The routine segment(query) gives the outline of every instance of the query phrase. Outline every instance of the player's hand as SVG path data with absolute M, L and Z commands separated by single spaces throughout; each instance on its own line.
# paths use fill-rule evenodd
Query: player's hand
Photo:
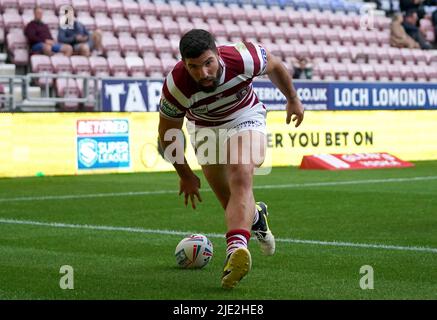
M 201 202 L 202 202 L 199 191 L 200 187 L 200 180 L 196 175 L 192 174 L 192 175 L 180 179 L 180 187 L 179 194 L 180 196 L 183 192 L 185 197 L 185 201 L 184 202 L 186 207 L 188 204 L 188 199 L 192 200 L 191 201 L 192 209 L 196 209 L 196 202 L 195 195 L 200 203 Z
M 287 102 L 286 109 L 287 112 L 286 121 L 287 124 L 290 124 L 291 120 L 297 123 L 295 123 L 295 127 L 297 127 L 300 125 L 304 118 L 304 110 L 303 106 L 298 97 L 295 97 L 295 98 Z M 293 118 L 292 120 L 292 116 L 294 116 Z

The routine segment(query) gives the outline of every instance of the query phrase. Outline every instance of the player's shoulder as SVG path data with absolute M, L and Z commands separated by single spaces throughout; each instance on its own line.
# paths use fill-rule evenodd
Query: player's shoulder
M 196 85 L 194 81 L 186 69 L 182 60 L 177 62 L 173 69 L 169 72 L 165 79 L 165 83 L 164 84 L 170 93 L 174 93 L 175 91 L 179 91 L 183 93 L 188 98 L 196 89 Z

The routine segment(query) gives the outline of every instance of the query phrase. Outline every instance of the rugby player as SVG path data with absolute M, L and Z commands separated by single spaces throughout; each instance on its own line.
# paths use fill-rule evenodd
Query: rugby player
M 258 76 L 267 75 L 272 82 L 286 97 L 286 123 L 295 122 L 296 128 L 303 121 L 304 110 L 293 86 L 290 74 L 282 62 L 260 45 L 244 41 L 239 43 L 217 47 L 213 36 L 205 30 L 193 29 L 184 34 L 180 41 L 179 47 L 182 60 L 178 62 L 166 78 L 163 86 L 160 104 L 159 134 L 161 146 L 165 152 L 167 159 L 171 158 L 168 149 L 177 139 L 166 136 L 170 129 L 182 129 L 183 119 L 187 117 L 187 126 L 194 149 L 199 150 L 208 138 L 216 148 L 208 148 L 218 153 L 224 151 L 225 156 L 220 157 L 221 161 L 199 163 L 208 182 L 225 211 L 227 251 L 222 278 L 222 288 L 233 288 L 251 269 L 252 261 L 248 245 L 252 230 L 255 235 L 264 254 L 271 255 L 275 252 L 275 240 L 267 221 L 267 205 L 262 202 L 256 202 L 252 191 L 254 170 L 263 164 L 266 150 L 266 108 L 253 91 L 252 80 Z M 191 205 L 195 210 L 197 201 L 201 202 L 200 190 L 200 180 L 191 169 L 184 155 L 177 161 L 172 161 L 180 179 L 180 194 L 184 194 L 186 207 L 191 200 Z M 203 135 L 201 140 L 196 137 L 200 131 L 208 128 L 214 135 Z M 260 157 L 253 157 L 253 150 L 258 150 Z

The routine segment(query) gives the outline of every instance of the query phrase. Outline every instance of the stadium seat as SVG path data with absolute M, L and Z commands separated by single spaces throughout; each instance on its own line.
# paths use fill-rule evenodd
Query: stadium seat
M 327 13 L 321 12 L 316 12 L 318 11 L 314 12 L 314 18 L 316 23 L 318 27 L 323 28 L 329 28 L 330 20 L 329 21 L 329 16 Z
M 154 55 L 155 53 L 155 45 L 153 40 L 146 35 L 137 35 L 136 39 L 139 51 L 142 56 L 146 55 L 144 54 L 150 52 L 152 52 Z
M 172 16 L 172 10 L 169 4 L 164 2 L 156 2 L 155 4 L 156 8 L 156 12 L 160 17 L 167 16 Z
M 27 48 L 18 48 L 11 51 L 11 57 L 10 55 L 11 61 L 12 63 L 18 66 L 27 66 L 29 62 L 29 52 Z
M 96 28 L 96 23 L 94 19 L 94 17 L 90 16 L 79 16 L 78 19 L 78 21 L 82 23 L 88 30 L 89 31 L 94 31 Z
M 426 66 L 420 65 L 412 67 L 412 71 L 417 81 L 421 82 L 425 82 L 428 81 L 426 69 Z
M 414 65 L 416 64 L 415 57 L 413 53 L 414 50 L 413 49 L 405 48 L 401 48 L 400 51 L 403 63 L 409 65 Z
M 96 76 L 101 76 L 101 77 L 110 75 L 110 70 L 107 61 L 104 57 L 95 56 L 91 56 L 90 58 L 89 56 L 89 64 L 93 75 Z
M 157 54 L 166 53 L 172 53 L 173 51 L 171 44 L 169 40 L 165 38 L 154 37 L 152 39 L 154 43 L 155 50 Z
M 147 33 L 148 31 L 148 29 L 146 23 L 143 19 L 139 18 L 128 19 L 130 27 L 132 33 L 136 35 L 136 34 L 143 33 Z
M 333 68 L 335 75 L 335 79 L 339 81 L 349 81 L 349 79 L 348 64 L 340 63 L 332 63 L 331 66 Z
M 412 51 L 416 64 L 421 65 L 427 65 L 427 57 L 426 52 L 420 49 L 413 49 Z
M 386 31 L 381 31 L 376 34 L 376 35 L 378 42 L 379 46 L 389 47 L 390 45 L 390 33 Z
M 74 9 L 75 12 L 82 12 L 80 11 L 89 12 L 90 10 L 90 5 L 88 0 L 72 0 L 72 5 Z
M 18 29 L 23 30 L 24 26 L 21 15 L 17 13 L 14 13 L 8 12 L 3 14 L 3 21 L 4 27 L 6 32 L 8 32 L 12 29 Z
M 115 57 L 112 57 L 107 60 L 110 72 L 111 75 L 115 77 L 126 77 L 128 74 L 128 70 L 126 64 L 126 62 L 124 58 L 117 56 L 113 56 Z
M 326 39 L 328 39 L 331 46 L 337 46 L 341 44 L 340 33 L 338 30 L 334 29 L 326 29 L 325 31 Z
M 352 60 L 351 53 L 348 48 L 349 47 L 343 46 L 337 46 L 335 47 L 336 57 L 338 61 L 338 62 L 347 63 L 351 63 Z
M 56 54 L 50 57 L 54 72 L 57 73 L 72 73 L 73 69 L 71 63 L 70 58 L 61 54 Z
M 427 57 L 427 62 L 433 67 L 437 67 L 437 51 L 435 50 L 430 50 L 425 53 Z M 432 68 L 435 69 L 437 68 Z
M 389 56 L 392 64 L 395 65 L 399 65 L 403 64 L 403 61 L 400 49 L 399 48 L 391 47 L 387 49 L 387 51 Z
M 75 55 L 70 57 L 71 64 L 73 72 L 73 73 L 77 74 L 86 75 L 91 75 L 91 69 L 88 58 L 84 56 L 79 56 Z
M 337 63 L 338 60 L 337 57 L 335 46 L 327 45 L 329 46 L 323 46 L 322 48 L 323 54 L 325 61 L 329 62 L 330 63 Z
M 171 10 L 171 15 L 174 17 L 192 17 L 190 18 L 198 17 L 202 17 L 202 12 L 199 6 L 192 4 L 194 3 L 189 3 L 183 4 L 179 2 L 172 1 L 169 3 Z
M 173 69 L 177 62 L 177 60 L 173 58 L 162 58 L 161 60 L 162 68 L 162 72 L 164 75 L 165 76 Z M 149 73 L 147 74 L 151 74 L 155 72 L 161 72 L 158 70 L 154 70 L 148 65 L 146 65 L 146 70 Z M 146 64 L 146 60 L 145 59 L 145 64 Z
M 351 31 L 346 29 L 339 33 L 339 35 L 340 41 L 343 46 L 353 46 L 353 37 Z
M 375 47 L 379 46 L 377 34 L 378 33 L 381 31 L 375 31 L 371 30 L 369 31 L 363 32 L 365 43 L 370 47 Z
M 437 81 L 437 68 L 425 68 L 425 71 L 429 82 L 436 83 Z
M 159 59 L 155 57 L 148 57 L 143 59 L 144 63 L 143 65 L 145 69 L 145 71 L 149 76 L 153 74 L 159 73 L 163 73 L 163 68 L 162 61 Z M 167 69 L 171 68 L 167 65 L 166 64 L 167 71 L 170 71 Z M 165 63 L 169 63 L 171 62 L 167 62 Z M 171 67 L 174 67 L 174 63 L 173 66 Z
M 17 13 L 19 9 L 19 2 L 16 0 L 0 0 L 0 10 L 1 8 L 5 11 L 8 11 L 5 9 L 16 9 Z
M 106 35 L 102 37 L 102 44 L 104 51 L 108 57 L 111 56 L 115 56 L 120 55 L 120 47 L 119 42 L 117 38 L 113 36 Z
M 69 98 L 79 98 L 80 94 L 79 87 L 75 79 L 69 78 L 60 78 L 62 77 L 56 79 L 55 86 L 56 93 L 58 97 Z M 79 102 L 65 102 L 61 104 L 61 109 L 65 111 L 77 111 L 79 107 Z
M 55 10 L 54 0 L 36 0 L 37 5 L 43 9 L 44 10 Z
M 136 15 L 140 16 L 141 14 L 140 7 L 138 3 L 138 2 L 131 0 L 122 0 L 123 11 L 126 16 L 135 15 Z
M 333 68 L 333 66 L 331 64 L 327 63 L 319 63 L 317 66 L 321 76 L 321 79 L 326 80 L 335 80 L 336 78 L 336 72 L 338 72 L 340 68 Z
M 319 45 L 327 45 L 328 41 L 325 31 L 322 29 L 317 27 L 315 28 L 311 28 L 310 30 L 312 38 L 314 42 L 315 43 Z
M 388 82 L 390 78 L 389 73 L 387 67 L 387 65 L 383 64 L 377 64 L 373 66 L 375 73 L 376 76 L 378 81 L 383 81 Z
M 122 2 L 118 0 L 111 0 L 106 2 L 107 11 L 111 16 L 116 13 L 124 14 L 124 10 Z M 92 1 L 94 0 L 90 0 Z
M 387 65 L 387 68 L 389 76 L 391 81 L 395 81 L 399 82 L 402 81 L 402 74 L 400 69 L 400 65 Z
M 53 67 L 51 61 L 49 57 L 44 55 L 32 55 L 31 58 L 31 69 L 33 73 L 53 73 Z M 42 87 L 46 84 L 51 85 L 53 81 L 53 79 L 49 78 L 42 78 L 44 77 L 37 79 L 37 81 L 38 85 Z
M 147 18 L 152 16 L 155 17 L 158 15 L 156 7 L 154 3 L 149 1 L 138 1 L 140 13 L 145 20 L 147 20 Z
M 214 24 L 210 24 L 210 30 L 213 35 L 218 38 L 219 37 L 227 37 L 227 32 L 225 27 L 225 23 L 221 24 L 222 23 L 218 23 Z
M 129 22 L 126 18 L 122 17 L 117 17 L 117 19 L 113 19 L 113 28 L 115 32 L 119 35 L 122 33 L 131 33 L 131 30 Z
M 415 74 L 413 70 L 414 68 L 415 70 L 416 66 L 406 65 L 401 65 L 399 66 L 398 66 L 401 73 L 402 80 L 405 81 L 409 82 L 413 82 L 417 79 L 415 79 Z
M 106 2 L 103 0 L 92 0 L 89 2 L 91 11 L 95 17 L 96 15 L 96 13 L 105 13 L 106 16 L 107 14 L 107 9 Z
M 28 45 L 27 40 L 23 32 L 23 31 L 14 30 L 13 32 L 9 32 L 6 37 L 8 50 L 12 51 L 16 49 L 28 49 Z
M 219 14 L 216 7 L 209 4 L 201 3 L 200 7 L 201 9 L 202 14 L 202 18 L 206 20 L 213 19 L 219 19 Z
M 299 40 L 301 43 L 308 44 L 312 44 L 313 42 L 312 33 L 311 35 L 311 30 L 307 28 L 299 28 L 298 30 L 298 34 Z
M 292 10 L 291 9 L 288 13 L 288 22 L 293 26 L 303 26 L 304 24 L 304 19 L 301 12 Z
M 227 37 L 242 37 L 242 32 L 239 26 L 235 24 L 231 23 L 232 24 L 224 24 L 225 30 Z
M 129 56 L 125 58 L 126 64 L 128 70 L 129 76 L 136 77 L 145 77 L 146 75 L 144 60 L 139 57 L 133 56 Z M 160 62 L 159 65 L 161 65 Z
M 323 51 L 320 45 L 310 44 L 306 47 L 308 47 L 309 54 L 311 58 L 315 63 L 324 61 L 324 56 Z
M 25 10 L 33 10 L 35 8 L 36 4 L 36 0 L 18 0 L 19 7 L 21 12 L 23 12 Z
M 220 21 L 221 20 L 228 20 L 228 19 L 232 20 L 232 12 L 230 8 L 224 4 L 223 3 L 215 2 L 214 1 L 213 6 L 215 6 L 219 16 Z M 260 15 L 258 11 L 256 20 L 261 20 Z M 249 12 L 246 13 L 249 14 Z
M 95 13 L 95 18 L 96 28 L 100 29 L 100 30 L 109 32 L 113 32 L 113 23 L 112 19 L 105 15 L 107 14 L 97 13 Z
M 119 43 L 123 56 L 127 57 L 128 56 L 138 56 L 139 54 L 139 50 L 137 42 L 137 40 L 131 36 L 125 35 L 121 37 L 119 37 Z
M 361 69 L 362 79 L 368 81 L 376 81 L 377 79 L 376 74 L 374 68 L 372 64 L 360 64 L 359 66 Z

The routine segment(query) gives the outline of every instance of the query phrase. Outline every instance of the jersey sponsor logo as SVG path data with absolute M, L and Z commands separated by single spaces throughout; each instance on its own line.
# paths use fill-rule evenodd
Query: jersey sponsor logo
M 162 98 L 160 102 L 160 110 L 166 115 L 170 117 L 173 117 L 177 116 L 181 113 L 179 109 L 164 98 Z
M 204 105 L 194 108 L 192 108 L 191 111 L 197 114 L 207 114 L 209 111 L 208 105 Z
M 237 99 L 241 100 L 246 96 L 249 91 L 249 89 L 250 88 L 246 87 L 238 91 L 236 95 Z

